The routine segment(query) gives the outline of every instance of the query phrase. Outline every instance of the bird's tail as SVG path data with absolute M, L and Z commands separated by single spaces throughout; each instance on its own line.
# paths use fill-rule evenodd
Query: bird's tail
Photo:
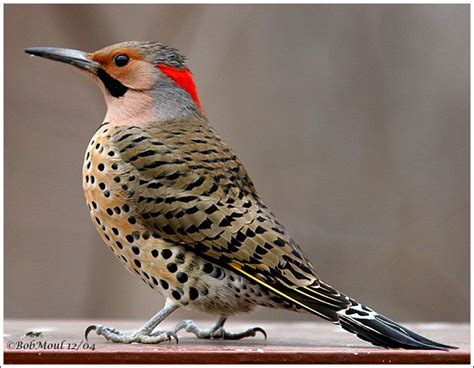
M 390 348 L 416 349 L 433 350 L 441 350 L 456 349 L 454 347 L 438 343 L 428 339 L 400 325 L 386 317 L 377 313 L 370 308 L 357 302 L 349 297 L 351 304 L 347 309 L 338 311 L 339 321 L 340 326 L 348 331 L 357 335 L 358 337 L 375 345 Z
M 438 343 L 428 339 L 404 327 L 384 316 L 346 296 L 320 280 L 314 284 L 310 286 L 294 289 L 285 293 L 286 296 L 291 296 L 292 300 L 297 302 L 298 306 L 312 313 L 338 324 L 344 329 L 357 335 L 358 337 L 375 345 L 390 348 L 416 349 L 433 350 L 440 350 L 457 349 L 454 347 Z
M 275 287 L 263 281 L 238 267 L 234 267 L 234 269 L 289 301 L 298 310 L 304 310 L 339 325 L 344 329 L 377 346 L 392 348 L 429 350 L 445 350 L 458 348 L 432 341 L 400 325 L 388 318 L 361 304 L 341 293 L 329 285 L 319 280 L 308 286 L 296 287 L 281 286 Z

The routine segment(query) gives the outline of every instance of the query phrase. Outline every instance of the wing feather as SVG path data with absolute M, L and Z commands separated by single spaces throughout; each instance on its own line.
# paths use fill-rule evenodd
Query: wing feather
M 183 245 L 197 254 L 236 271 L 257 282 L 300 307 L 331 320 L 338 320 L 335 311 L 347 306 L 347 298 L 321 287 L 312 265 L 275 216 L 258 196 L 253 185 L 244 168 L 233 152 L 225 145 L 209 126 L 201 122 L 193 125 L 188 122 L 177 122 L 144 128 L 134 127 L 115 135 L 116 150 L 121 153 L 125 165 L 120 172 L 135 178 L 137 184 L 133 193 L 129 193 L 129 201 L 148 229 L 166 240 Z

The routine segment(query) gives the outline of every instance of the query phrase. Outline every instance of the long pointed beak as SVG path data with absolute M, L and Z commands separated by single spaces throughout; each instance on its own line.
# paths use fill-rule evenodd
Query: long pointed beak
M 85 52 L 77 50 L 60 48 L 42 47 L 25 48 L 25 52 L 32 55 L 46 58 L 57 61 L 66 63 L 80 68 L 96 74 L 100 68 L 100 64 L 96 62 L 89 59 L 89 54 Z

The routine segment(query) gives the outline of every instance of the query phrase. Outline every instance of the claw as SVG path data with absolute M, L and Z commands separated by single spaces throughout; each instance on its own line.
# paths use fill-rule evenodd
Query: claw
M 259 327 L 254 327 L 256 328 L 253 328 L 254 333 L 261 332 L 263 335 L 265 340 L 267 340 L 267 335 L 265 331 L 264 329 L 263 331 L 263 329 Z
M 177 345 L 179 343 L 179 339 L 176 333 L 169 331 L 171 332 L 167 332 L 166 335 L 170 338 L 170 342 L 173 339 L 175 339 Z
M 85 333 L 85 338 L 87 342 L 88 340 L 88 334 L 93 330 L 97 331 L 97 326 L 95 325 L 90 325 L 90 326 L 86 328 Z

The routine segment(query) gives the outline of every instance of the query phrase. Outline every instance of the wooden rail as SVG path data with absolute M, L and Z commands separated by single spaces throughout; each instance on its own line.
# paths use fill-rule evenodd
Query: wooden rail
M 5 364 L 53 363 L 165 363 L 169 364 L 204 363 L 352 363 L 440 363 L 444 364 L 455 363 L 466 364 L 470 363 L 469 340 L 469 324 L 421 323 L 407 323 L 406 326 L 433 340 L 460 347 L 459 349 L 448 351 L 422 351 L 392 350 L 373 347 L 339 328 L 328 323 L 320 322 L 295 322 L 291 323 L 271 322 L 263 322 L 258 325 L 266 330 L 268 337 L 266 341 L 261 335 L 240 341 L 199 340 L 185 332 L 179 332 L 179 344 L 172 342 L 155 345 L 129 344 L 129 345 L 109 343 L 92 331 L 87 342 L 84 338 L 84 329 L 93 322 L 117 328 L 124 331 L 132 331 L 141 325 L 140 321 L 123 321 L 5 320 L 4 359 Z M 226 326 L 229 330 L 236 331 L 255 325 L 255 323 L 230 321 Z M 177 321 L 167 320 L 162 329 L 171 329 Z M 212 325 L 212 321 L 200 321 L 201 326 L 207 327 Z

